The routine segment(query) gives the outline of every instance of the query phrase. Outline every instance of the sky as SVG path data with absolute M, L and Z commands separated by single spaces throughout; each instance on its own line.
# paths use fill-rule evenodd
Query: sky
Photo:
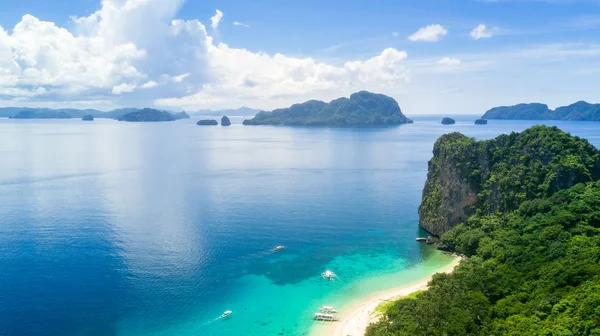
M 553 108 L 583 100 L 596 103 L 600 100 L 600 0 L 378 0 L 372 1 L 274 0 L 4 0 L 0 17 L 0 106 L 21 106 L 63 108 L 94 108 L 105 110 L 122 107 L 152 107 L 171 110 L 225 109 L 244 106 L 268 110 L 314 99 L 327 101 L 362 90 L 382 93 L 395 98 L 406 115 L 427 114 L 481 114 L 491 107 L 526 102 L 543 102 Z

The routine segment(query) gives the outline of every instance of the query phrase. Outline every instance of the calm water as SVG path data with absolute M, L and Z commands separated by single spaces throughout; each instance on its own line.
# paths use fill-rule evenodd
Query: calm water
M 321 304 L 342 304 L 378 288 L 409 281 L 415 275 L 448 262 L 447 258 L 414 241 L 418 233 L 417 210 L 433 143 L 441 134 L 456 130 L 481 139 L 527 128 L 536 122 L 491 121 L 488 126 L 472 126 L 473 116 L 459 117 L 455 126 L 441 126 L 437 117 L 414 117 L 415 124 L 386 129 L 345 129 L 262 127 L 197 127 L 192 120 L 155 124 L 130 124 L 107 120 L 85 121 L 38 121 L 0 120 L 0 335 L 306 335 L 311 328 L 310 313 Z M 545 122 L 586 138 L 600 147 L 600 122 Z M 336 271 L 342 280 L 334 283 L 323 281 L 319 276 L 326 268 Z M 229 320 L 215 319 L 226 309 L 235 311 Z M 279 244 L 288 247 L 283 253 L 270 253 L 270 249 Z

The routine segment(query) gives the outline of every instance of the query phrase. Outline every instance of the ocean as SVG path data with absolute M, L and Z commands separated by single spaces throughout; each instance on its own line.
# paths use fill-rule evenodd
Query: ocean
M 417 211 L 433 144 L 441 134 L 456 131 L 483 140 L 505 133 L 524 130 L 540 121 L 491 121 L 485 127 L 472 124 L 476 116 L 457 116 L 457 125 L 439 125 L 442 116 L 410 116 L 416 123 L 390 128 L 365 128 L 359 129 L 241 126 L 241 118 L 232 118 L 233 126 L 199 127 L 193 119 L 166 123 L 129 123 L 98 119 L 90 123 L 78 120 L 0 120 L 0 335 L 309 335 L 313 329 L 312 313 L 321 305 L 334 305 L 342 310 L 375 292 L 409 283 L 451 262 L 451 258 L 414 240 L 427 234 L 419 229 Z M 546 125 L 555 125 L 600 147 L 600 122 L 545 121 Z M 330 268 L 340 278 L 333 282 L 322 279 L 321 273 Z M 286 245 L 286 250 L 276 253 L 271 250 L 278 245 Z M 218 318 L 226 309 L 234 312 L 226 319 Z

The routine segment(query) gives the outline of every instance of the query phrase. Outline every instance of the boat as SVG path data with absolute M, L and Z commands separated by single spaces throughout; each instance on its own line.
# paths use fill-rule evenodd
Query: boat
M 327 313 L 332 314 L 330 313 L 335 313 L 339 312 L 333 307 L 329 306 L 324 306 L 320 308 L 319 309 L 321 313 Z
M 224 312 L 220 317 L 220 318 L 224 318 L 230 315 L 232 312 L 231 310 L 228 310 Z
M 281 251 L 285 249 L 285 246 L 277 246 L 272 250 L 276 252 Z
M 322 321 L 336 321 L 337 319 L 337 317 L 335 315 L 323 313 L 314 313 L 313 317 L 315 320 Z
M 321 274 L 324 279 L 329 279 L 327 280 L 335 281 L 335 279 L 337 276 L 335 273 L 329 270 L 327 270 Z

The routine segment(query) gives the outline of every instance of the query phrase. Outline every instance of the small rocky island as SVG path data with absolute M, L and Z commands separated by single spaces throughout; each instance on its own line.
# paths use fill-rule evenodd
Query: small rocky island
M 365 91 L 361 91 L 353 94 L 348 98 L 339 98 L 327 103 L 315 100 L 293 105 L 288 108 L 278 109 L 271 112 L 260 111 L 253 119 L 245 120 L 243 125 L 271 125 L 304 126 L 351 127 L 380 126 L 390 126 L 413 122 L 403 114 L 397 102 L 392 98 L 381 94 L 377 94 Z
M 118 118 L 119 121 L 136 122 L 154 122 L 173 121 L 177 119 L 170 113 L 166 111 L 157 110 L 148 108 L 143 109 L 139 110 L 128 113 Z
M 94 119 L 95 118 L 91 115 L 86 115 L 82 117 L 82 120 L 85 121 L 93 121 Z
M 201 120 L 197 122 L 197 125 L 202 126 L 214 126 L 218 125 L 218 122 L 215 120 L 208 119 L 206 120 Z
M 525 103 L 512 106 L 505 106 L 495 107 L 487 111 L 482 118 L 487 119 L 520 120 L 562 120 L 585 121 L 600 121 L 600 104 L 591 104 L 584 101 L 580 101 L 573 104 L 556 108 L 552 111 L 546 104 L 536 103 Z
M 227 116 L 223 116 L 221 119 L 221 125 L 224 126 L 229 126 L 231 125 L 231 121 L 230 120 Z
M 455 120 L 451 118 L 447 117 L 444 117 L 441 122 L 441 124 L 446 125 L 450 125 L 455 124 Z
M 488 121 L 485 119 L 476 119 L 475 121 L 475 125 L 487 125 Z

